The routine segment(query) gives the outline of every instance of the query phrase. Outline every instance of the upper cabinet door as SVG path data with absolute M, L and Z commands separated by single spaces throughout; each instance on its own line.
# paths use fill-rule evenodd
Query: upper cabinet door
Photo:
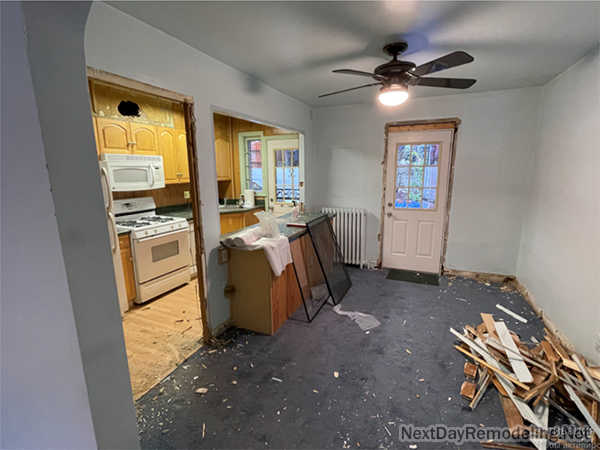
M 114 119 L 96 118 L 98 138 L 97 144 L 99 153 L 129 153 L 131 140 L 129 122 Z
M 142 154 L 159 155 L 156 132 L 156 127 L 152 125 L 148 125 L 139 123 L 131 122 L 131 132 L 134 144 L 133 147 L 133 153 L 138 154 Z
M 181 183 L 188 183 L 190 180 L 188 154 L 186 135 L 186 129 L 180 130 L 175 130 L 177 139 L 176 143 L 177 145 L 177 175 Z
M 217 180 L 232 180 L 232 142 L 230 124 L 230 119 L 227 117 L 219 115 L 214 115 L 214 122 L 215 144 Z
M 176 130 L 169 128 L 158 128 L 158 145 L 160 153 L 163 157 L 165 181 L 168 184 L 178 183 L 177 168 L 177 135 Z

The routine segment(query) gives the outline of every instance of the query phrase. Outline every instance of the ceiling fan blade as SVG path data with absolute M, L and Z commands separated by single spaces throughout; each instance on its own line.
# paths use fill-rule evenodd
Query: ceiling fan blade
M 470 55 L 463 51 L 457 51 L 423 64 L 410 71 L 410 73 L 419 76 L 421 76 L 458 66 L 472 62 L 475 59 Z
M 362 76 L 373 78 L 379 80 L 384 80 L 385 78 L 381 76 L 374 73 L 367 72 L 350 69 L 337 69 L 332 71 L 333 73 L 337 73 Z
M 428 77 L 424 78 L 418 78 L 411 82 L 411 85 L 415 85 L 446 88 L 465 89 L 471 87 L 477 80 L 473 79 L 457 78 L 443 78 Z
M 328 93 L 319 95 L 318 98 L 326 97 L 329 96 L 337 94 L 355 90 L 360 89 L 367 87 L 379 85 L 383 84 L 380 82 L 376 82 L 378 83 L 372 83 L 355 87 L 341 90 Z

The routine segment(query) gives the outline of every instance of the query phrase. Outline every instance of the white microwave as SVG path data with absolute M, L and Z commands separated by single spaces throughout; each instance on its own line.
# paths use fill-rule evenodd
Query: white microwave
M 100 166 L 101 170 L 104 171 L 112 192 L 138 191 L 165 188 L 165 181 L 163 159 L 161 155 L 142 155 L 120 154 L 111 154 L 107 153 L 102 155 Z

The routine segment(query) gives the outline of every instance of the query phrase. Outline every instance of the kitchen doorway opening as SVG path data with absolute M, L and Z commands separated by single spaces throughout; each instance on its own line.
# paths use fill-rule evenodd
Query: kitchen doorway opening
M 200 348 L 204 339 L 211 338 L 207 322 L 205 259 L 198 182 L 193 98 L 88 67 L 88 83 L 93 124 L 117 289 L 133 397 L 135 401 L 167 376 L 180 364 Z
M 455 118 L 429 121 L 399 122 L 386 124 L 383 172 L 383 192 L 382 199 L 380 253 L 382 267 L 411 272 L 441 274 L 443 267 L 447 241 L 451 195 L 452 190 L 456 135 L 461 120 Z
M 245 119 L 215 111 L 213 115 L 214 143 L 218 191 L 220 230 L 222 235 L 234 232 L 259 222 L 255 215 L 259 211 L 268 211 L 277 216 L 290 212 L 292 208 L 298 206 L 302 209 L 304 202 L 304 135 L 300 132 Z

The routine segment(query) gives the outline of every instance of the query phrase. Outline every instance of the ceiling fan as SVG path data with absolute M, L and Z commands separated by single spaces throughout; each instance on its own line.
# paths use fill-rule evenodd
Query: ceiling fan
M 408 97 L 408 87 L 417 85 L 435 87 L 459 89 L 465 89 L 471 87 L 476 81 L 475 79 L 423 77 L 425 75 L 472 62 L 475 58 L 463 51 L 457 51 L 446 55 L 418 66 L 411 62 L 398 60 L 398 56 L 406 50 L 408 46 L 406 42 L 402 41 L 388 44 L 382 49 L 391 56 L 392 60 L 375 68 L 373 73 L 350 69 L 342 69 L 332 70 L 337 73 L 369 77 L 377 81 L 376 82 L 319 95 L 319 99 L 325 97 L 372 86 L 381 86 L 379 97 L 379 101 L 386 106 L 396 106 L 404 102 Z

